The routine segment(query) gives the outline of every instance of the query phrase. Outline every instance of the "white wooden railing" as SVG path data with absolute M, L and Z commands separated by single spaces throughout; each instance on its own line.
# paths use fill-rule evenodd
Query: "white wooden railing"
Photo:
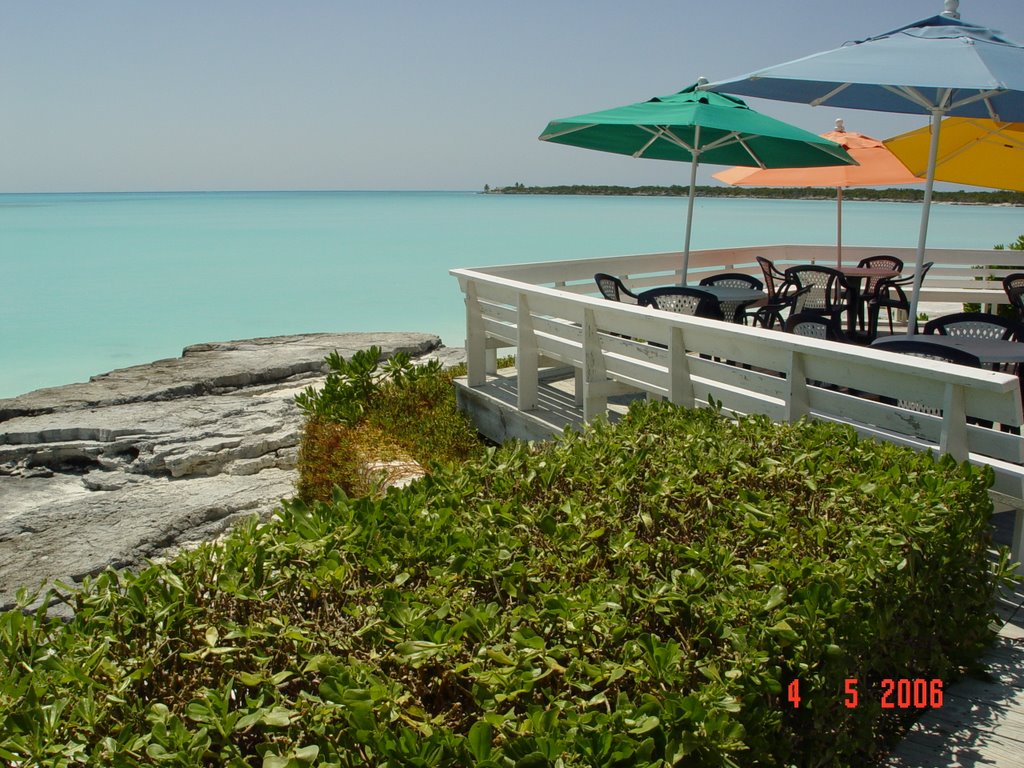
M 805 417 L 847 423 L 864 436 L 943 453 L 994 469 L 993 496 L 997 502 L 1024 510 L 1024 437 L 971 422 L 980 420 L 1019 429 L 1024 421 L 1019 382 L 1016 376 L 766 330 L 654 310 L 596 298 L 593 275 L 597 270 L 626 276 L 634 288 L 677 282 L 675 254 L 648 255 L 452 270 L 466 296 L 468 387 L 485 386 L 497 349 L 512 348 L 516 355 L 518 410 L 529 412 L 537 407 L 540 372 L 544 366 L 571 366 L 576 372 L 576 397 L 586 421 L 607 412 L 607 397 L 625 391 L 638 391 L 688 406 L 705 406 L 710 398 L 721 403 L 726 412 L 764 414 L 781 423 Z M 1023 264 L 1024 259 L 1004 251 L 963 251 L 940 255 L 932 251 L 937 281 L 948 280 L 947 292 L 974 291 L 976 273 L 969 264 Z M 807 262 L 815 247 L 778 246 L 692 253 L 692 269 L 734 270 L 749 266 L 755 254 L 764 253 L 779 261 Z M 1014 536 L 1014 555 L 1024 554 L 1024 516 L 1018 512 Z M 933 415 L 892 403 L 908 401 L 941 414 Z M 846 247 L 843 254 L 851 260 L 860 259 L 859 248 Z M 883 249 L 912 261 L 902 249 Z M 822 257 L 835 252 L 822 246 Z
M 593 277 L 598 271 L 618 275 L 637 290 L 682 282 L 680 251 L 662 253 L 525 263 L 476 268 L 477 272 L 536 285 L 560 288 L 570 292 L 592 294 L 595 289 Z M 1000 281 L 1007 273 L 1024 271 L 1024 250 L 929 249 L 925 260 L 935 262 L 923 286 L 922 302 L 971 302 L 994 304 L 1007 302 Z M 696 284 L 702 276 L 725 271 L 747 272 L 761 278 L 761 272 L 755 258 L 760 255 L 773 260 L 780 268 L 812 262 L 834 267 L 836 260 L 835 245 L 767 245 L 697 251 L 691 252 L 689 264 L 689 281 Z M 855 264 L 863 257 L 885 253 L 900 257 L 905 263 L 905 275 L 913 272 L 915 249 L 843 245 L 843 264 Z M 1005 269 L 986 269 L 983 265 L 1004 265 Z

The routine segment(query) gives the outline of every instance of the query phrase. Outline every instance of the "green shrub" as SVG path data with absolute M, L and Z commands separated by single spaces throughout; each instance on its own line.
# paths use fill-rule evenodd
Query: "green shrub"
M 482 454 L 484 447 L 471 420 L 457 408 L 453 379 L 458 372 L 439 372 L 403 382 L 389 383 L 380 397 L 366 411 L 366 422 L 397 439 L 415 461 L 426 467 L 435 462 L 458 462 Z
M 891 724 L 876 687 L 882 678 L 954 678 L 974 663 L 989 639 L 993 591 L 1008 571 L 1005 560 L 990 564 L 988 474 L 889 445 L 859 441 L 851 431 L 829 424 L 775 425 L 760 417 L 732 422 L 711 410 L 685 411 L 662 404 L 639 404 L 615 427 L 602 423 L 547 445 L 508 445 L 379 497 L 347 498 L 339 491 L 330 503 L 287 502 L 274 524 L 246 524 L 221 544 L 206 546 L 136 575 L 105 572 L 67 598 L 77 611 L 69 625 L 13 611 L 0 617 L 0 759 L 58 765 L 415 766 L 861 766 L 877 757 Z M 845 679 L 859 679 L 860 707 L 843 707 Z M 785 693 L 799 679 L 801 706 L 791 707 Z
M 425 364 L 413 366 L 407 353 L 397 353 L 381 365 L 380 360 L 382 349 L 373 345 L 368 349 L 356 351 L 348 361 L 336 351 L 328 355 L 324 361 L 328 368 L 324 386 L 319 390 L 311 386 L 305 388 L 295 399 L 296 403 L 309 417 L 324 419 L 344 424 L 355 424 L 363 417 L 365 412 L 388 385 L 401 385 L 415 382 L 426 377 L 435 377 L 441 373 L 441 366 L 438 360 L 432 360 Z
M 1010 304 L 998 304 L 997 314 L 1003 317 L 1014 320 L 1019 319 L 1016 309 Z M 999 244 L 992 246 L 996 250 L 1003 250 L 1007 249 L 1019 251 L 1024 250 L 1024 235 L 1019 235 L 1017 240 L 1012 242 L 1007 245 Z M 980 303 L 965 303 L 961 306 L 964 312 L 976 312 L 981 311 L 982 307 Z M 989 265 L 984 268 L 995 270 L 1010 270 L 1017 269 L 1016 267 L 1004 265 Z M 984 277 L 977 277 L 974 279 L 1000 280 L 994 275 L 990 274 Z M 975 268 L 982 268 L 982 265 L 975 265 Z
M 299 474 L 296 486 L 298 497 L 307 502 L 331 500 L 336 486 L 350 496 L 361 496 L 379 491 L 381 475 L 371 469 L 371 463 L 394 462 L 412 463 L 410 455 L 393 436 L 366 422 L 350 425 L 319 418 L 310 418 L 304 425 L 298 462 Z
M 437 361 L 414 367 L 406 354 L 399 354 L 380 367 L 380 348 L 373 347 L 356 353 L 347 361 L 336 352 L 324 359 L 330 371 L 322 389 L 307 387 L 295 400 L 307 415 L 300 449 L 298 494 L 305 502 L 330 500 L 336 485 L 351 497 L 376 492 L 380 483 L 379 473 L 367 472 L 367 462 L 415 462 L 425 468 L 437 463 L 459 462 L 482 453 L 483 446 L 471 421 L 457 408 L 452 378 L 465 372 L 461 368 L 443 371 Z

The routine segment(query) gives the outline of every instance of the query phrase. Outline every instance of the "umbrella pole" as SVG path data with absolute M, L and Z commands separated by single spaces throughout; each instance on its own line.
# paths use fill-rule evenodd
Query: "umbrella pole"
M 915 262 L 914 282 L 908 318 L 907 335 L 912 335 L 916 333 L 919 297 L 922 280 L 922 270 L 924 259 L 929 217 L 934 181 L 941 123 L 944 110 L 936 109 L 932 111 L 932 126 L 931 139 L 926 177 L 925 192 Z
M 696 182 L 696 173 L 699 160 L 699 150 L 694 149 L 692 154 L 690 182 L 686 222 L 681 285 L 688 285 L 688 266 L 690 247 L 691 232 Z M 694 146 L 699 146 L 700 136 L 700 125 L 696 127 Z
M 837 267 L 842 267 L 842 216 L 843 194 L 843 189 L 841 186 L 837 188 Z

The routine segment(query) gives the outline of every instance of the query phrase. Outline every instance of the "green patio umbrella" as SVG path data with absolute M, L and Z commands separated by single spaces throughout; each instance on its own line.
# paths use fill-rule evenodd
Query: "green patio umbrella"
M 551 121 L 541 135 L 540 140 L 631 156 L 692 163 L 691 170 L 682 273 L 684 284 L 687 276 L 692 215 L 698 162 L 765 168 L 785 168 L 856 164 L 855 160 L 835 142 L 752 110 L 740 99 L 724 94 L 695 90 L 702 81 L 676 94 L 616 108 Z

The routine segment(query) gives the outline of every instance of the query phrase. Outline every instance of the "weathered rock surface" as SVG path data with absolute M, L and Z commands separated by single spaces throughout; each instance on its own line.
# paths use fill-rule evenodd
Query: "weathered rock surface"
M 461 361 L 463 351 L 441 348 L 438 336 L 413 333 L 310 334 L 197 345 L 186 348 L 181 357 L 113 371 L 79 384 L 40 390 L 0 402 L 0 610 L 12 606 L 18 588 L 77 581 L 108 566 L 128 567 L 218 534 L 245 515 L 268 516 L 281 499 L 294 494 L 296 456 L 303 417 L 292 397 L 307 386 L 322 383 L 324 357 L 336 349 L 344 358 L 376 344 L 387 357 L 402 350 L 417 358 L 439 357 L 446 365 Z

